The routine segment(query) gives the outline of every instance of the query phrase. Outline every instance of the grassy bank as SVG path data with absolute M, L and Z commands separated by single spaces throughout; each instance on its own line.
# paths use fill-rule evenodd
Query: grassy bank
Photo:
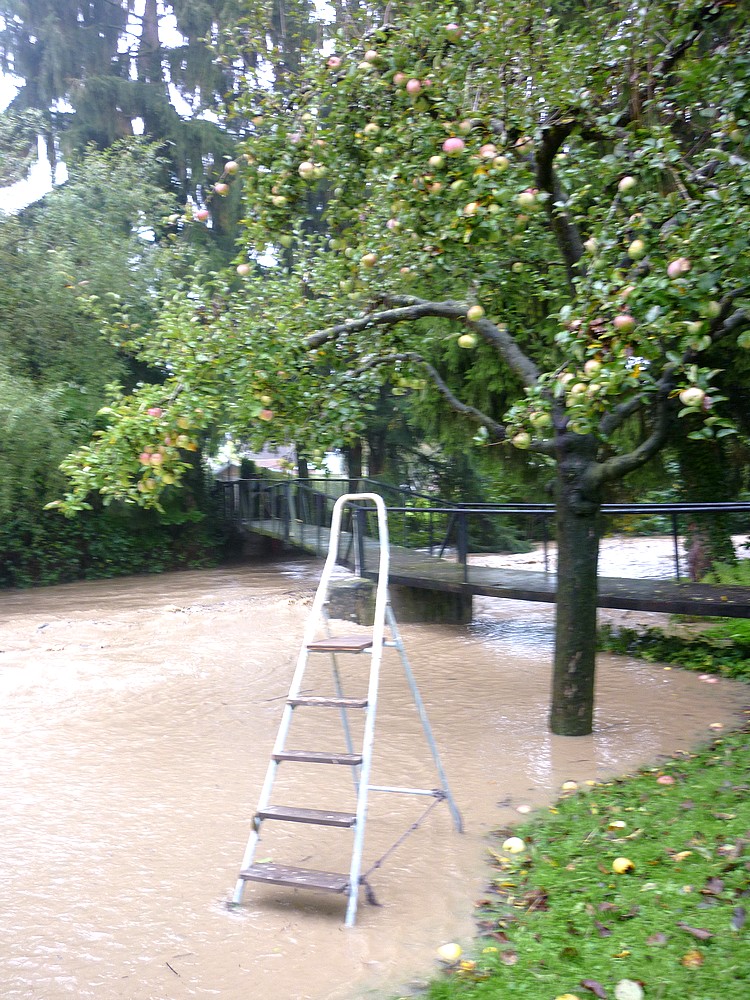
M 671 1000 L 741 1000 L 750 995 L 750 922 L 745 923 L 746 909 L 750 909 L 750 797 L 750 741 L 747 732 L 725 736 L 695 755 L 683 755 L 658 768 L 568 794 L 552 808 L 517 829 L 500 832 L 494 852 L 491 887 L 479 906 L 480 935 L 473 955 L 461 955 L 425 993 L 432 1000 L 509 997 L 542 1000 L 600 997 L 635 1000 L 641 997 Z

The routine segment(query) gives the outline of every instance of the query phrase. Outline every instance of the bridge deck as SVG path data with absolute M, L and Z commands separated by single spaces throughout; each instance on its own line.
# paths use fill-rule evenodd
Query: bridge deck
M 552 573 L 511 570 L 459 564 L 427 553 L 390 544 L 390 583 L 424 589 L 536 602 L 555 603 L 558 577 Z M 599 576 L 598 607 L 696 616 L 750 618 L 750 588 L 738 586 L 718 586 L 657 579 L 632 579 Z M 328 550 L 328 530 L 293 521 L 284 540 L 295 547 L 323 556 Z M 373 579 L 377 576 L 378 545 L 368 539 L 365 545 L 365 564 L 361 576 Z M 280 521 L 269 520 L 246 526 L 254 533 L 280 538 Z M 351 553 L 343 562 L 353 569 L 354 559 Z M 351 539 L 342 532 L 344 545 Z

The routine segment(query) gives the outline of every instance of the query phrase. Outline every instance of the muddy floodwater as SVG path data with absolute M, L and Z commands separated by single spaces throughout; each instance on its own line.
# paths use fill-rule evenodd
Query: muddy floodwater
M 748 693 L 743 687 L 625 658 L 600 657 L 595 734 L 583 739 L 552 738 L 546 728 L 552 647 L 552 610 L 544 605 L 480 600 L 469 627 L 402 625 L 401 630 L 467 832 L 456 834 L 444 803 L 369 878 L 380 906 L 361 904 L 356 928 L 344 930 L 342 897 L 248 885 L 241 908 L 228 909 L 320 565 L 291 560 L 274 564 L 87 583 L 0 594 L 0 984 L 2 1000 L 242 998 L 305 1000 L 387 997 L 406 990 L 435 970 L 434 948 L 448 941 L 470 942 L 473 900 L 481 897 L 487 876 L 484 861 L 491 831 L 519 819 L 518 807 L 548 805 L 566 780 L 591 781 L 622 773 L 711 738 L 710 724 L 737 725 Z M 437 781 L 395 657 L 385 654 L 373 779 L 377 783 L 432 788 Z M 380 857 L 424 811 L 425 799 L 372 793 L 364 868 Z M 331 867 L 325 851 L 339 853 L 337 870 L 346 871 L 351 835 L 324 849 L 313 827 L 261 846 L 259 857 L 315 868 Z M 304 777 L 296 804 L 333 808 L 321 777 L 344 768 L 319 768 Z M 337 722 L 331 713 L 316 748 L 340 747 Z

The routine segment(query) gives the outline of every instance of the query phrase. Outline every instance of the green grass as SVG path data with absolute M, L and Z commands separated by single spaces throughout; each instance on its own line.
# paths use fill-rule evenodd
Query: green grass
M 478 907 L 480 934 L 473 957 L 466 955 L 425 991 L 430 1000 L 462 1000 L 506 997 L 551 1000 L 569 994 L 582 1000 L 593 997 L 681 1000 L 745 1000 L 750 994 L 750 921 L 745 924 L 745 911 L 750 908 L 750 740 L 747 733 L 729 735 L 694 755 L 682 755 L 657 768 L 571 794 L 520 828 L 500 832 L 494 852 L 491 888 Z M 515 855 L 501 849 L 505 838 L 512 834 L 522 838 L 527 849 Z M 630 859 L 633 869 L 617 875 L 611 866 L 616 858 Z
M 630 655 L 652 662 L 661 662 L 676 665 L 689 670 L 715 674 L 730 678 L 750 681 L 750 622 L 739 619 L 729 619 L 688 637 L 673 634 L 654 628 L 638 630 L 605 626 L 599 631 L 599 648 L 613 653 Z

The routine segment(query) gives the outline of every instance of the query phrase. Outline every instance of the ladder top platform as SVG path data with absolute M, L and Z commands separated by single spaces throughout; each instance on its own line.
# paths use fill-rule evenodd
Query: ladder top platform
M 240 872 L 239 878 L 245 881 L 253 881 L 284 886 L 319 890 L 337 893 L 347 892 L 349 885 L 349 875 L 278 865 L 271 863 L 255 864 Z
M 347 635 L 349 636 L 332 637 L 322 638 L 309 643 L 307 647 L 309 651 L 316 652 L 361 652 L 372 647 L 372 637 L 364 635 Z

